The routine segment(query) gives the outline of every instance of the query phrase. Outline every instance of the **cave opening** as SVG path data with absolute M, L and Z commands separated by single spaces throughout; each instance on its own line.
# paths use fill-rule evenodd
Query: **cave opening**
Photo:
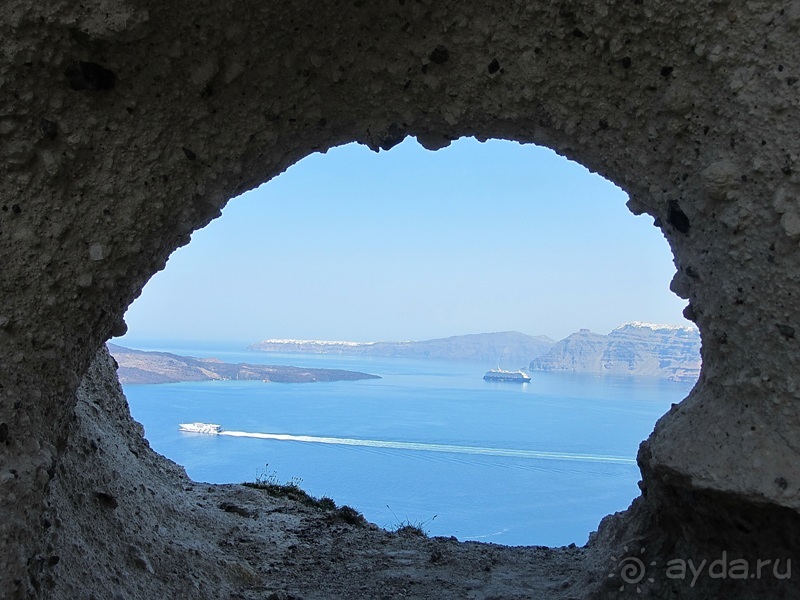
M 693 376 L 670 382 L 654 372 L 558 373 L 540 365 L 529 385 L 491 384 L 480 379 L 486 369 L 530 369 L 532 361 L 572 334 L 590 346 L 628 322 L 651 322 L 684 328 L 680 301 L 667 290 L 674 271 L 670 250 L 647 218 L 634 218 L 625 207 L 626 194 L 605 179 L 543 147 L 491 140 L 482 144 L 466 138 L 432 154 L 409 139 L 389 152 L 376 154 L 354 144 L 307 157 L 270 182 L 230 202 L 219 220 L 194 234 L 192 243 L 174 253 L 166 270 L 156 275 L 126 316 L 130 329 L 119 345 L 237 363 L 275 364 L 357 371 L 381 375 L 382 380 L 287 385 L 250 381 L 197 381 L 147 386 L 122 378 L 134 417 L 143 422 L 153 448 L 186 467 L 192 479 L 215 483 L 238 482 L 264 477 L 298 482 L 313 495 L 328 496 L 362 510 L 369 520 L 390 529 L 406 523 L 418 524 L 429 533 L 506 544 L 582 545 L 604 515 L 624 509 L 638 493 L 635 449 L 670 405 L 687 396 Z M 323 354 L 251 351 L 247 346 L 265 340 L 417 341 L 514 331 L 546 338 L 540 353 L 523 359 L 504 342 L 472 356 L 380 356 L 342 352 Z M 209 421 L 237 431 L 290 437 L 282 439 L 224 439 L 178 432 L 178 422 Z M 635 364 L 628 346 L 616 360 Z M 582 329 L 601 335 L 582 340 Z
M 44 10 L 16 2 L 5 20 L 7 103 L 1 126 L 6 169 L 3 205 L 4 299 L 0 322 L 3 345 L 0 439 L 4 458 L 3 583 L 15 597 L 35 597 L 58 582 L 62 598 L 83 595 L 154 597 L 206 589 L 208 597 L 231 597 L 231 583 L 254 573 L 235 564 L 206 525 L 220 520 L 231 529 L 266 523 L 229 513 L 201 497 L 242 486 L 194 486 L 151 456 L 118 407 L 111 362 L 97 348 L 121 326 L 122 313 L 176 247 L 213 218 L 228 199 L 271 178 L 306 154 L 355 140 L 382 149 L 413 133 L 431 147 L 470 134 L 543 143 L 607 176 L 630 192 L 630 208 L 656 218 L 674 251 L 677 272 L 671 288 L 690 303 L 687 313 L 703 332 L 703 373 L 686 400 L 662 417 L 640 453 L 643 492 L 630 511 L 605 519 L 598 542 L 583 555 L 563 555 L 592 583 L 564 590 L 565 578 L 542 553 L 504 552 L 527 560 L 477 583 L 472 576 L 494 562 L 495 546 L 451 574 L 452 596 L 608 597 L 619 582 L 596 570 L 606 558 L 644 550 L 629 541 L 647 541 L 648 561 L 742 555 L 751 560 L 797 554 L 797 435 L 798 217 L 796 86 L 797 75 L 784 58 L 796 55 L 798 12 L 792 6 L 751 4 L 721 10 L 718 5 L 632 2 L 605 7 L 551 2 L 510 4 L 501 12 L 489 3 L 371 3 L 243 3 L 232 11 L 211 3 L 145 3 L 107 3 L 102 12 L 80 4 Z M 264 596 L 336 597 L 408 595 L 407 553 L 374 553 L 364 571 L 377 572 L 368 594 L 336 586 L 352 569 L 348 560 L 319 563 L 328 546 L 301 563 L 292 537 L 284 548 L 294 569 L 274 569 L 273 554 L 257 566 Z M 742 595 L 790 597 L 791 583 L 700 577 L 697 587 L 660 578 L 647 593 L 701 598 Z M 414 575 L 429 573 L 429 597 L 441 597 L 441 570 L 427 569 L 431 553 L 420 553 Z M 531 564 L 558 575 L 532 584 Z M 464 545 L 452 544 L 452 556 L 463 556 Z M 271 541 L 271 522 L 259 539 Z

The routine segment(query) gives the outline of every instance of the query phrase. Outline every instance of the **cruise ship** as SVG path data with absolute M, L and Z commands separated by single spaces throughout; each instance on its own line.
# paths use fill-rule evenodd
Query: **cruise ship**
M 520 371 L 515 371 L 513 372 L 499 369 L 496 369 L 487 371 L 483 378 L 484 380 L 491 381 L 504 381 L 526 383 L 531 381 L 531 377 Z
M 196 433 L 211 434 L 220 434 L 222 430 L 221 425 L 209 423 L 195 422 L 193 423 L 187 423 L 179 424 L 179 431 Z

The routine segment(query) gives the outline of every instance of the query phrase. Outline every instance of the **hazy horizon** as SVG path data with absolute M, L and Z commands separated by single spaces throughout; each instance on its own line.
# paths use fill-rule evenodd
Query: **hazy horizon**
M 231 346 L 236 345 L 247 346 L 270 339 L 277 340 L 318 341 L 341 342 L 417 342 L 473 335 L 509 333 L 518 333 L 532 337 L 545 336 L 557 342 L 584 328 L 576 328 L 571 332 L 561 338 L 553 338 L 544 334 L 525 332 L 513 330 L 499 331 L 479 331 L 449 334 L 434 338 L 376 339 L 365 340 L 317 338 L 269 338 L 247 339 L 215 339 L 193 338 L 169 338 L 157 337 L 143 338 L 127 334 L 123 337 L 113 338 L 108 342 L 122 346 L 135 343 L 146 344 L 162 343 L 167 344 L 178 342 L 207 344 L 220 343 Z M 614 329 L 634 321 L 624 322 L 607 331 L 600 331 L 590 330 L 594 333 L 607 335 Z M 678 324 L 678 326 L 697 329 L 693 323 L 688 322 L 684 324 Z M 655 325 L 673 325 L 664 323 L 649 323 Z
M 669 247 L 650 217 L 632 215 L 625 206 L 627 194 L 606 180 L 545 148 L 508 142 L 462 139 L 435 153 L 424 150 L 411 138 L 390 151 L 376 154 L 354 143 L 308 157 L 263 186 L 230 201 L 221 217 L 193 235 L 192 242 L 172 255 L 165 270 L 155 275 L 126 315 L 130 333 L 114 341 L 123 345 L 138 340 L 172 340 L 253 343 L 266 339 L 305 339 L 359 341 L 425 340 L 477 333 L 512 331 L 561 339 L 582 328 L 605 334 L 623 323 L 635 321 L 691 326 L 681 315 L 685 303 L 668 290 L 674 268 Z

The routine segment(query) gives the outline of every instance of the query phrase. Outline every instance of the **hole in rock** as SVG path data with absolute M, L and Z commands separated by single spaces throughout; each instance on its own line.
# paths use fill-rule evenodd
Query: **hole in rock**
M 432 154 L 409 139 L 387 153 L 376 154 L 354 144 L 305 158 L 275 180 L 230 202 L 221 217 L 173 255 L 165 271 L 155 276 L 126 316 L 130 332 L 115 344 L 237 363 L 349 370 L 379 375 L 382 379 L 276 383 L 281 376 L 228 371 L 210 375 L 227 379 L 146 385 L 134 378 L 123 384 L 135 418 L 143 423 L 153 448 L 185 466 L 193 479 L 218 483 L 266 479 L 297 482 L 314 496 L 328 496 L 362 511 L 369 520 L 389 529 L 412 523 L 432 534 L 507 544 L 582 545 L 604 515 L 626 508 L 638 493 L 635 454 L 657 418 L 688 393 L 699 366 L 699 339 L 681 316 L 682 302 L 667 289 L 674 270 L 668 246 L 650 219 L 628 213 L 624 191 L 547 149 L 507 142 L 464 139 Z M 205 435 L 179 432 L 178 425 L 189 422 L 218 423 L 227 432 L 244 432 L 258 436 Z M 485 371 L 499 368 L 530 373 L 530 383 L 484 381 Z M 427 343 L 363 344 L 378 341 L 429 340 L 485 333 L 495 336 L 460 337 Z M 289 344 L 286 340 L 343 340 L 351 345 Z M 152 382 L 188 375 L 160 374 Z M 672 325 L 656 329 L 631 321 Z M 261 351 L 248 347 L 270 339 Z M 219 364 L 205 363 L 211 373 Z

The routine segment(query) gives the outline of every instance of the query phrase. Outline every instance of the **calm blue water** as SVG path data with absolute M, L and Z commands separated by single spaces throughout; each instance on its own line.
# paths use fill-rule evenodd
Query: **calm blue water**
M 634 460 L 639 443 L 649 435 L 657 418 L 687 394 L 692 385 L 644 379 L 536 373 L 530 385 L 489 383 L 480 379 L 489 365 L 435 361 L 226 351 L 219 348 L 145 347 L 141 349 L 160 349 L 193 356 L 213 356 L 226 361 L 353 369 L 381 375 L 381 380 L 304 384 L 271 384 L 236 381 L 124 386 L 134 417 L 143 424 L 153 449 L 185 466 L 192 479 L 216 483 L 245 481 L 273 471 L 280 482 L 300 477 L 302 487 L 315 496 L 326 495 L 362 511 L 369 520 L 390 529 L 407 521 L 422 526 L 431 534 L 514 545 L 584 543 L 603 516 L 626 508 L 637 494 L 638 468 L 624 459 Z M 348 439 L 347 445 L 310 441 L 242 438 L 179 433 L 178 423 L 196 421 L 220 423 L 225 430 Z

